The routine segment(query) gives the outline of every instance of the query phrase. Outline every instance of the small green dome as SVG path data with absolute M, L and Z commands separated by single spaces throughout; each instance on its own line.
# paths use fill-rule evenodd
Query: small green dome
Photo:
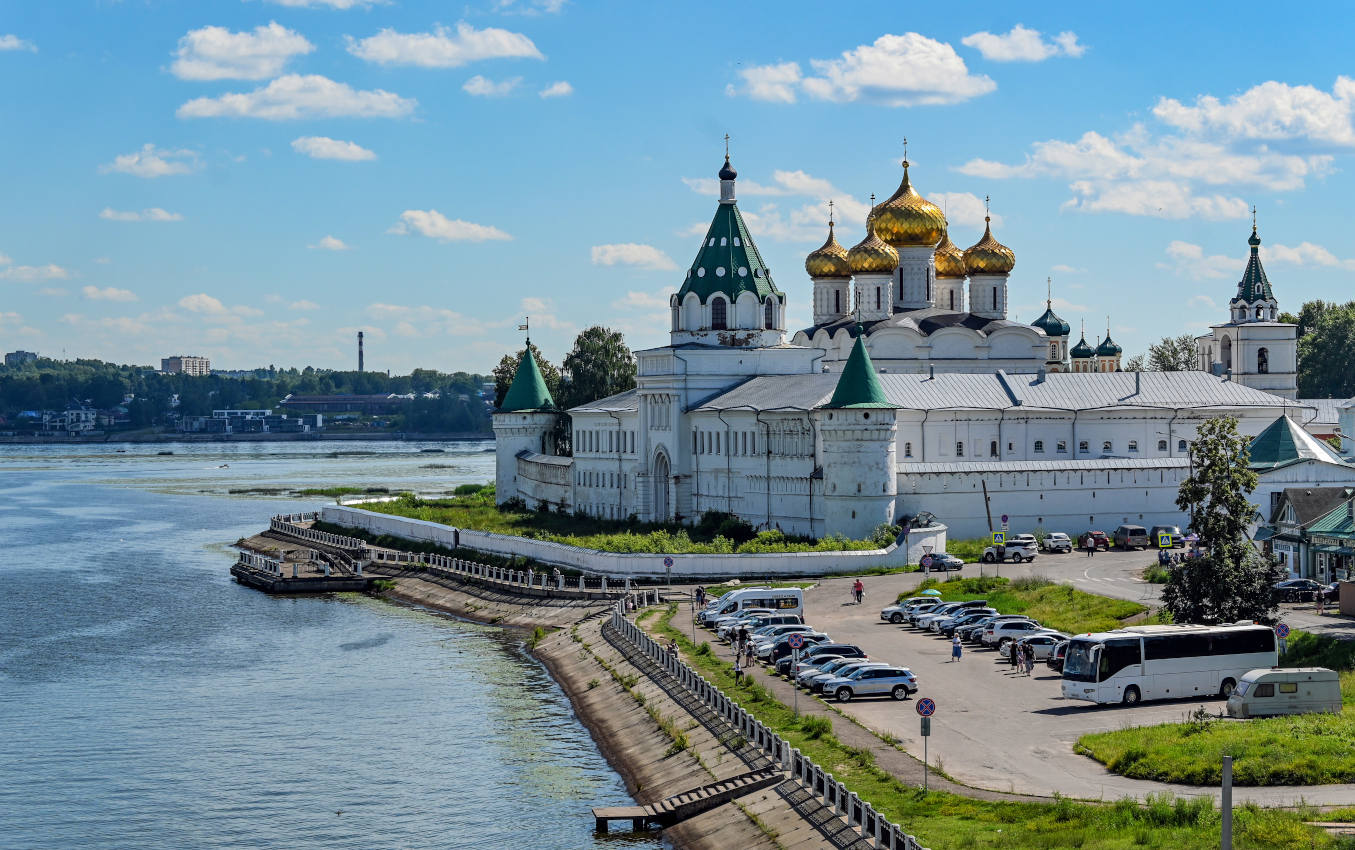
M 1048 337 L 1061 337 L 1069 335 L 1071 329 L 1069 324 L 1055 314 L 1052 310 L 1052 306 L 1047 304 L 1047 309 L 1038 319 L 1032 322 L 1032 326 L 1043 330 Z
M 1104 357 L 1117 356 L 1122 353 L 1122 348 L 1111 339 L 1108 335 L 1100 344 L 1096 350 L 1096 355 Z
M 1097 353 L 1087 342 L 1084 335 L 1080 340 L 1070 351 L 1070 357 L 1077 359 L 1085 359 L 1094 357 Z

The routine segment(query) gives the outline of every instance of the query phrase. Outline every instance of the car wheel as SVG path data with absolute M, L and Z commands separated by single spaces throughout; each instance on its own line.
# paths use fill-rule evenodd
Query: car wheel
M 1131 685 L 1126 688 L 1123 694 L 1122 701 L 1124 705 L 1137 705 L 1141 700 L 1141 693 L 1137 687 Z
M 902 622 L 902 615 L 898 613 L 895 613 L 890 616 L 890 622 L 894 624 L 898 624 Z
M 991 553 L 985 553 L 982 557 L 983 562 L 991 564 L 995 562 L 995 556 Z
M 1236 682 L 1231 678 L 1226 678 L 1222 683 L 1219 692 L 1219 696 L 1226 699 L 1232 694 L 1236 686 Z
M 1013 564 L 1021 562 L 1022 558 L 1019 554 L 1013 554 L 1011 557 L 1011 561 Z
M 845 703 L 849 702 L 852 698 L 852 691 L 847 687 L 841 687 L 836 691 L 835 696 L 838 702 Z
M 902 701 L 908 699 L 909 692 L 906 686 L 902 685 L 897 685 L 892 691 L 892 696 L 895 700 Z
M 1035 560 L 1035 556 L 1032 556 L 1026 559 L 1027 563 L 1031 563 Z

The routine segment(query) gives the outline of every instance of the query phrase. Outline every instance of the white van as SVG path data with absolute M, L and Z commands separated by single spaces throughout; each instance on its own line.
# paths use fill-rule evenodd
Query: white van
M 1338 672 L 1325 668 L 1311 667 L 1307 668 L 1279 668 L 1257 669 L 1247 672 L 1227 700 L 1228 715 L 1237 718 L 1309 713 L 1339 713 L 1343 710 Z
M 743 588 L 727 592 L 718 598 L 718 606 L 712 611 L 704 612 L 704 624 L 708 624 L 721 617 L 730 615 L 746 609 L 767 609 L 778 614 L 790 614 L 804 617 L 803 590 L 799 588 L 784 588 L 772 589 L 765 587 L 758 588 Z

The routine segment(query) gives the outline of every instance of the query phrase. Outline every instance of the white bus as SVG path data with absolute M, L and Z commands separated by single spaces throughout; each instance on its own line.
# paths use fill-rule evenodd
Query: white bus
M 1174 699 L 1206 695 L 1227 698 L 1247 671 L 1278 665 L 1276 639 L 1272 629 L 1249 622 L 1220 626 L 1185 625 L 1135 626 L 1104 633 L 1081 635 L 1070 639 L 1063 671 L 1063 697 L 1105 704 L 1119 702 L 1132 706 L 1144 699 Z
M 780 614 L 804 616 L 803 599 L 803 590 L 799 588 L 743 588 L 725 593 L 705 609 L 699 619 L 703 625 L 709 624 L 719 617 L 730 615 L 742 610 L 760 608 L 770 610 Z

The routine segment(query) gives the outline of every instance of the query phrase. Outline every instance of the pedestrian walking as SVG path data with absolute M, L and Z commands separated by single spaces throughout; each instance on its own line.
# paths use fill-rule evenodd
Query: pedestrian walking
M 1008 656 L 1009 664 L 1010 668 L 1014 669 L 1018 668 L 1019 659 L 1018 652 L 1018 647 L 1014 639 L 1008 642 L 1009 655 Z
M 705 604 L 705 592 L 703 587 L 698 586 L 695 592 L 695 598 L 697 607 L 704 608 Z
M 1090 534 L 1083 538 L 1083 544 L 1087 553 L 1086 557 L 1091 558 L 1094 550 L 1094 539 Z
M 745 649 L 745 665 L 751 669 L 754 661 L 755 651 L 753 642 L 751 640 L 747 642 Z
M 1315 608 L 1317 616 L 1323 616 L 1324 614 L 1325 603 L 1324 596 L 1324 591 L 1318 591 L 1315 600 Z
M 953 636 L 952 643 L 952 661 L 959 662 L 962 658 L 962 647 L 961 640 L 958 634 Z
M 1035 651 L 1033 645 L 1026 645 L 1024 648 L 1024 659 L 1026 674 L 1029 677 L 1033 672 L 1035 656 Z
M 863 600 L 864 585 L 860 578 L 857 578 L 853 584 L 853 597 L 856 604 L 861 604 Z
M 736 685 L 740 684 L 742 676 L 741 656 L 737 655 L 736 654 L 734 662 L 734 676 Z

